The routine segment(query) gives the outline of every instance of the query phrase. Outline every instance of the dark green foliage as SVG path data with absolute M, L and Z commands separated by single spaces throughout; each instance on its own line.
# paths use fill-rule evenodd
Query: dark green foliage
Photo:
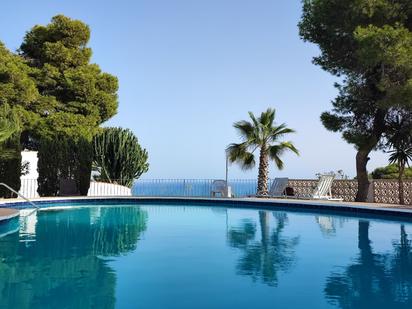
M 39 146 L 38 155 L 38 163 L 37 167 L 39 175 L 38 178 L 38 192 L 40 196 L 54 196 L 58 195 L 59 189 L 59 180 L 61 175 L 62 151 L 65 148 L 61 139 L 56 140 L 42 139 Z
M 399 166 L 396 164 L 390 164 L 389 166 L 376 168 L 371 174 L 371 178 L 374 179 L 398 179 L 399 177 Z M 412 179 L 412 167 L 408 168 L 405 168 L 404 174 L 404 178 L 407 179 Z
M 52 17 L 51 23 L 45 26 L 35 26 L 27 33 L 20 49 L 21 54 L 33 70 L 32 75 L 42 97 L 28 109 L 36 114 L 42 116 L 40 120 L 26 136 L 26 141 L 34 138 L 45 137 L 53 139 L 56 134 L 65 135 L 74 139 L 84 138 L 90 141 L 97 132 L 100 124 L 115 115 L 117 111 L 117 96 L 118 82 L 116 77 L 101 71 L 98 65 L 90 63 L 92 51 L 87 46 L 90 36 L 90 28 L 81 21 L 71 19 L 62 15 Z
M 92 157 L 92 146 L 87 140 L 83 139 L 76 141 L 70 138 L 63 136 L 59 136 L 59 138 L 53 140 L 49 139 L 43 139 L 40 143 L 38 155 L 38 170 L 39 174 L 38 183 L 38 192 L 40 196 L 57 196 L 60 191 L 60 180 L 74 180 L 76 186 L 77 194 L 83 195 L 87 195 L 90 184 Z
M 21 183 L 20 179 L 21 173 L 21 150 L 19 137 L 20 137 L 19 133 L 15 133 L 15 134 L 2 144 L 7 151 L 10 155 L 4 157 L 0 157 L 0 182 L 5 183 L 17 191 L 21 190 L 20 189 Z M 0 187 L 0 197 L 9 198 L 17 196 L 4 187 Z
M 7 104 L 20 119 L 21 141 L 25 148 L 40 150 L 39 170 L 41 171 L 39 192 L 43 195 L 58 195 L 59 179 L 75 179 L 80 194 L 86 194 L 88 189 L 91 165 L 91 149 L 90 142 L 99 129 L 99 125 L 117 113 L 117 96 L 118 82 L 116 77 L 101 71 L 98 65 L 90 63 L 92 52 L 87 45 L 90 38 L 90 28 L 81 21 L 71 19 L 62 15 L 54 16 L 50 24 L 43 26 L 37 25 L 27 32 L 18 55 L 10 53 L 0 41 L 0 108 Z M 0 127 L 0 142 L 10 136 L 13 128 L 1 116 Z M 0 150 L 0 156 L 6 152 Z M 63 135 L 65 141 L 59 140 Z
M 0 182 L 7 184 L 17 191 L 20 189 L 21 184 L 20 180 L 21 172 L 21 158 L 20 135 L 20 122 L 14 109 L 10 108 L 9 104 L 5 103 L 0 106 Z M 0 197 L 10 198 L 11 197 L 16 197 L 14 193 L 3 187 L 0 187 Z
M 126 186 L 131 187 L 134 180 L 139 178 L 143 173 L 147 172 L 149 165 L 147 162 L 148 158 L 147 151 L 139 145 L 137 137 L 129 129 L 115 128 L 104 128 L 102 133 L 96 135 L 93 142 L 94 154 L 93 164 L 97 172 L 99 173 L 98 180 L 113 183 L 117 183 Z
M 34 83 L 29 77 L 30 68 L 24 64 L 21 58 L 9 52 L 0 41 L 0 182 L 3 182 L 17 190 L 20 189 L 21 160 L 20 145 L 20 132 L 21 128 L 26 122 L 25 114 L 22 112 L 24 107 L 31 106 L 38 96 L 38 93 Z M 0 188 L 0 197 L 13 197 L 13 194 L 4 188 Z
M 91 174 L 92 170 L 93 150 L 92 144 L 88 141 L 84 139 L 80 139 L 74 146 L 75 150 L 71 153 L 74 157 L 73 163 L 74 162 L 73 176 L 76 182 L 76 184 L 79 194 L 86 197 L 90 186 Z
M 0 106 L 0 145 L 14 134 L 20 130 L 19 119 L 16 112 L 6 103 L 1 105 Z
M 33 72 L 31 68 L 25 64 L 23 59 L 7 50 L 4 45 L 0 41 L 0 105 L 8 104 L 12 107 L 21 106 L 25 108 L 29 107 L 35 103 L 39 96 L 35 83 L 30 77 L 29 74 Z
M 302 20 L 299 25 L 302 39 L 319 45 L 321 54 L 314 58 L 314 63 L 321 66 L 325 70 L 335 75 L 344 77 L 342 83 L 338 85 L 339 95 L 332 103 L 333 107 L 332 111 L 323 113 L 321 119 L 327 129 L 336 132 L 341 132 L 344 139 L 355 146 L 358 152 L 357 156 L 358 202 L 366 200 L 369 185 L 366 168 L 370 152 L 383 146 L 384 137 L 388 130 L 387 124 L 399 111 L 412 110 L 412 2 L 408 0 L 304 0 Z
M 15 157 L 15 147 L 10 148 L 6 143 L 7 141 L 16 136 L 20 136 L 20 121 L 18 116 L 15 110 L 10 107 L 7 103 L 0 105 L 0 160 L 5 159 L 9 159 Z

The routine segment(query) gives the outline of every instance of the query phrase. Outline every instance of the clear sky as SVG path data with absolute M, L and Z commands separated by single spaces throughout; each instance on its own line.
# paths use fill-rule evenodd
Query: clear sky
M 317 47 L 300 40 L 297 26 L 301 13 L 301 0 L 291 0 L 80 0 L 61 1 L 51 0 L 0 0 L 0 38 L 11 51 L 18 48 L 26 31 L 36 24 L 47 24 L 54 15 L 61 14 L 84 21 L 92 28 L 90 46 L 93 50 L 93 61 L 99 64 L 103 70 L 117 76 L 120 82 L 118 114 L 106 124 L 132 129 L 149 153 L 150 170 L 143 178 L 223 178 L 225 169 L 225 148 L 229 143 L 238 141 L 238 137 L 232 126 L 233 122 L 247 118 L 247 111 L 258 113 L 270 107 L 277 109 L 277 121 L 295 129 L 297 133 L 289 137 L 301 151 L 300 157 L 291 154 L 285 156 L 285 169 L 279 172 L 271 165 L 270 176 L 313 177 L 315 173 L 341 169 L 350 176 L 355 176 L 355 149 L 341 139 L 340 135 L 325 130 L 319 119 L 320 113 L 331 108 L 330 102 L 336 94 L 333 84 L 337 79 L 311 63 L 312 56 L 319 54 Z M 236 166 L 230 166 L 229 178 L 255 178 L 257 171 L 244 172 Z M 368 169 L 387 164 L 386 154 L 373 153 Z

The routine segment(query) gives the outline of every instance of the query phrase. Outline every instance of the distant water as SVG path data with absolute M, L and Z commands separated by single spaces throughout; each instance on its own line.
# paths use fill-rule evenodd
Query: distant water
M 138 180 L 132 188 L 132 196 L 184 196 L 205 197 L 210 196 L 213 180 Z M 232 189 L 233 194 L 237 197 L 242 197 L 256 194 L 257 182 L 256 180 L 233 180 L 228 182 Z

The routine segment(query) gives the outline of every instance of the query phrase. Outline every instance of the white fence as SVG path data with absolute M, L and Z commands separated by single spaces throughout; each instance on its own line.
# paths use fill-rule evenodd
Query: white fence
M 131 196 L 132 194 L 131 189 L 125 186 L 120 185 L 116 184 L 97 182 L 92 181 L 88 192 L 88 196 Z M 37 179 L 21 179 L 21 187 L 19 193 L 28 198 L 38 198 L 39 196 L 37 191 L 38 187 L 38 183 Z

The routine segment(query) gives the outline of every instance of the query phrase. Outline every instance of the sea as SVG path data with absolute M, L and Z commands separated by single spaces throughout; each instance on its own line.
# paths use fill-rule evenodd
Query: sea
M 183 196 L 192 197 L 210 197 L 214 180 L 210 179 L 159 179 L 154 180 L 136 180 L 132 188 L 132 196 L 176 196 L 185 197 Z M 257 180 L 245 179 L 239 179 L 237 180 L 229 180 L 228 183 L 232 190 L 232 194 L 236 197 L 242 197 L 254 195 L 256 194 Z

